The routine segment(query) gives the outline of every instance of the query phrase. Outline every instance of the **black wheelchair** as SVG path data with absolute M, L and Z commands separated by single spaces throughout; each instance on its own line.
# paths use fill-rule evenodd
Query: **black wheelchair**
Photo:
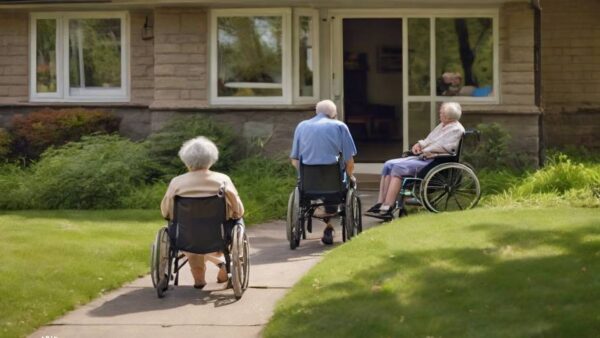
M 224 253 L 226 270 L 229 276 L 228 288 L 232 286 L 236 299 L 240 299 L 248 286 L 250 265 L 249 256 L 249 243 L 242 220 L 226 221 L 226 204 L 223 191 L 214 196 L 193 198 L 176 196 L 173 219 L 168 226 L 160 229 L 152 246 L 151 255 L 151 277 L 158 297 L 162 298 L 171 280 L 176 287 L 178 285 L 180 269 L 188 262 L 182 251 L 200 254 L 219 252 Z
M 475 136 L 479 140 L 479 131 L 472 129 L 467 129 L 459 142 L 457 149 L 453 149 L 450 154 L 436 156 L 432 162 L 418 172 L 415 177 L 404 177 L 397 202 L 400 217 L 404 204 L 422 206 L 434 213 L 449 211 L 470 209 L 476 206 L 481 196 L 480 182 L 473 167 L 469 164 L 461 161 L 461 154 L 465 137 Z
M 312 232 L 312 219 L 316 218 L 327 222 L 332 217 L 341 216 L 342 238 L 344 242 L 348 240 L 362 232 L 361 201 L 356 188 L 356 184 L 348 179 L 349 183 L 344 183 L 344 172 L 339 162 L 331 165 L 305 165 L 300 162 L 298 183 L 294 190 L 289 197 L 287 212 L 287 238 L 292 250 L 299 246 L 301 239 L 306 239 L 307 232 Z M 324 215 L 315 215 L 315 211 L 321 207 L 336 208 L 336 213 Z

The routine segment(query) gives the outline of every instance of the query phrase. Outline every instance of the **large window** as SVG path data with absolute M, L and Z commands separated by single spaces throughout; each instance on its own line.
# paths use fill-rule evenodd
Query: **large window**
M 250 10 L 216 10 L 212 12 L 211 23 L 211 102 L 215 104 L 289 104 L 295 102 L 313 102 L 318 96 L 317 83 L 318 79 L 316 63 L 317 52 L 317 20 L 313 11 L 298 11 L 293 17 L 290 9 L 252 9 Z
M 33 14 L 31 18 L 31 82 L 30 95 L 32 101 L 124 101 L 128 100 L 127 43 L 126 13 L 53 13 L 51 14 Z

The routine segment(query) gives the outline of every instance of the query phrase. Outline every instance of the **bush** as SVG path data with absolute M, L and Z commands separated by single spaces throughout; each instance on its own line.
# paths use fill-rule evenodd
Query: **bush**
M 58 110 L 47 109 L 37 112 L 31 113 L 25 116 L 21 115 L 15 116 L 12 120 L 10 129 L 13 136 L 12 151 L 15 156 L 24 158 L 28 160 L 37 159 L 41 153 L 51 146 L 59 146 L 67 143 L 71 141 L 77 141 L 84 135 L 95 133 L 112 133 L 118 131 L 119 128 L 120 118 L 106 112 L 78 108 Z
M 524 204 L 528 206 L 543 206 L 547 207 L 563 205 L 568 205 L 580 207 L 600 207 L 600 164 L 594 163 L 579 163 L 571 160 L 567 155 L 559 153 L 549 159 L 545 167 L 535 172 L 526 175 L 520 182 L 512 184 L 503 193 L 489 198 L 487 204 L 495 206 L 519 206 Z
M 121 204 L 124 208 L 133 209 L 153 209 L 160 213 L 160 204 L 168 186 L 168 184 L 160 181 L 153 184 L 146 184 L 136 187 L 130 194 L 122 196 Z
M 0 128 L 0 162 L 4 161 L 9 153 L 10 151 L 11 138 L 8 132 L 4 129 Z
M 80 142 L 72 142 L 60 148 L 51 148 L 44 153 L 39 161 L 32 168 L 32 180 L 35 185 L 35 192 L 32 196 L 36 208 L 49 209 L 99 209 L 123 207 L 122 199 L 133 191 L 135 187 L 143 182 L 145 174 L 144 170 L 148 157 L 142 144 L 133 142 L 118 136 L 99 135 L 101 136 L 84 136 Z
M 481 133 L 480 140 L 476 142 L 475 137 L 467 137 L 465 140 L 464 150 L 462 156 L 465 161 L 471 164 L 478 170 L 486 168 L 489 169 L 508 169 L 522 171 L 524 166 L 524 160 L 520 155 L 510 152 L 508 147 L 511 138 L 509 133 L 503 127 L 496 123 L 490 124 L 478 124 L 476 128 Z
M 212 140 L 217 146 L 219 150 L 219 159 L 212 169 L 227 172 L 232 168 L 235 161 L 242 157 L 241 141 L 232 130 L 216 122 L 209 118 L 201 116 L 188 116 L 173 119 L 163 128 L 158 132 L 151 135 L 147 141 L 147 146 L 149 151 L 149 155 L 153 163 L 153 178 L 169 178 L 183 173 L 187 170 L 177 155 L 183 142 L 192 138 L 199 136 L 204 136 Z
M 33 194 L 31 190 L 35 183 L 31 179 L 31 174 L 29 169 L 24 169 L 14 164 L 6 163 L 0 166 L 0 210 L 28 209 L 34 207 L 31 197 Z
M 273 219 L 281 219 L 285 217 L 287 207 L 288 197 L 296 183 L 296 172 L 292 165 L 286 160 L 282 160 L 270 159 L 262 157 L 252 157 L 239 162 L 231 172 L 231 177 L 233 182 L 238 190 L 245 207 L 245 220 L 247 224 L 251 224 L 258 223 Z

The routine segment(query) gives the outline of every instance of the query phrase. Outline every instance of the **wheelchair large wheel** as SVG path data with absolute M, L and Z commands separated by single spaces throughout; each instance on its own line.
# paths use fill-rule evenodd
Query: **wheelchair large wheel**
M 167 228 L 163 227 L 158 232 L 154 243 L 152 247 L 151 256 L 151 276 L 153 284 L 157 292 L 157 296 L 161 299 L 164 295 L 164 292 L 167 290 L 171 271 L 170 241 Z
M 300 242 L 301 234 L 303 225 L 301 219 L 300 215 L 301 211 L 300 208 L 300 204 L 299 189 L 296 187 L 290 195 L 288 202 L 287 218 L 286 221 L 287 238 L 290 244 L 290 249 L 294 250 L 298 246 Z
M 243 225 L 238 224 L 233 228 L 232 241 L 232 248 L 231 252 L 232 258 L 232 285 L 236 299 L 240 299 L 248 286 L 249 280 L 249 270 L 250 266 L 249 253 L 249 242 Z
M 480 198 L 481 193 L 479 181 L 473 170 L 467 166 L 460 163 L 445 163 L 433 168 L 424 178 L 420 188 L 421 200 L 426 208 L 433 212 L 438 212 L 469 209 L 476 206 Z
M 345 210 L 344 221 L 344 226 L 345 236 L 347 240 L 348 240 L 362 232 L 361 202 L 356 190 L 352 189 L 349 189 L 346 196 Z

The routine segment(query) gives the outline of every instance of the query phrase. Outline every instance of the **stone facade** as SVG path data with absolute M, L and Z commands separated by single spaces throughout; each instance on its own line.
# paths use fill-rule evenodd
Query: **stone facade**
M 552 0 L 542 0 L 542 103 L 544 111 L 544 124 L 546 144 L 550 146 L 581 145 L 592 148 L 600 149 L 600 21 L 598 15 L 600 11 L 600 2 L 595 0 L 574 0 L 570 1 Z
M 29 62 L 29 49 L 28 45 L 29 39 L 29 15 L 25 12 L 2 11 L 0 14 L 0 104 L 5 103 L 11 103 L 28 102 L 29 98 L 29 72 L 28 68 Z
M 533 12 L 528 3 L 509 3 L 502 6 L 500 12 L 499 33 L 499 44 L 501 99 L 501 104 L 505 105 L 520 106 L 533 106 L 535 102 L 534 63 L 534 27 Z
M 135 104 L 148 105 L 153 102 L 154 96 L 154 39 L 142 40 L 142 30 L 147 19 L 150 25 L 154 22 L 153 11 L 148 11 L 130 11 L 130 18 L 131 26 L 130 33 L 130 43 L 131 49 L 130 53 L 131 67 L 131 102 Z
M 155 10 L 154 73 L 154 101 L 151 106 L 153 109 L 170 108 L 193 108 L 204 107 L 208 106 L 207 85 L 208 80 L 207 73 L 207 12 L 203 9 L 183 8 L 169 9 L 159 8 Z

